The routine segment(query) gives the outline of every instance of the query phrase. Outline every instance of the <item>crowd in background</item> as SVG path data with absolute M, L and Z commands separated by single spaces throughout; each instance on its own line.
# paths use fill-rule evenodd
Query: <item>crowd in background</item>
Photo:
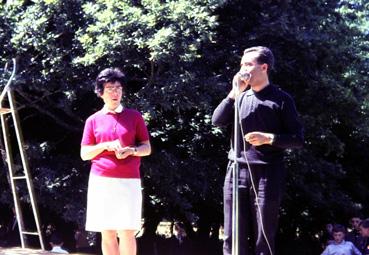
M 348 229 L 342 225 L 338 224 L 326 224 L 326 234 L 323 239 L 323 246 L 324 250 L 321 255 L 334 255 L 338 254 L 343 255 L 369 255 L 369 218 L 363 219 L 358 216 L 353 216 L 350 220 Z
M 138 250 L 140 255 L 170 255 L 205 254 L 220 255 L 222 242 L 218 231 L 214 231 L 210 240 L 194 240 L 188 237 L 187 233 L 184 226 L 181 222 L 161 222 L 158 226 L 157 230 L 154 236 L 146 235 L 142 235 L 145 231 L 143 227 L 137 234 Z M 100 254 L 101 235 L 95 233 L 86 231 L 82 225 L 73 229 L 71 237 L 71 231 L 66 231 L 65 226 L 49 223 L 42 226 L 42 231 L 45 250 L 61 254 L 73 253 L 94 254 Z M 14 217 L 0 224 L 0 247 L 20 247 L 21 245 L 18 226 L 16 218 L 14 213 Z M 38 238 L 25 236 L 28 247 L 39 247 Z
M 322 255 L 333 255 L 337 254 L 344 255 L 369 255 L 369 218 L 363 219 L 359 216 L 355 216 L 351 218 L 347 227 L 340 224 L 326 224 L 325 234 L 322 237 Z M 58 229 L 52 224 L 43 225 L 43 231 L 45 242 L 44 243 L 46 250 L 54 251 L 60 253 L 75 252 L 79 252 L 91 254 L 97 254 L 98 247 L 94 247 L 98 241 L 91 241 L 94 239 L 82 227 L 74 229 L 73 245 L 69 244 L 68 238 L 62 235 L 62 231 Z M 162 248 L 157 254 L 191 254 L 187 253 L 194 250 L 194 245 L 187 236 L 185 228 L 183 224 L 175 222 L 171 228 L 166 227 L 164 231 L 157 232 L 157 239 L 150 241 L 161 247 L 165 247 L 165 252 Z M 18 228 L 15 215 L 12 219 L 8 220 L 8 224 L 0 226 L 1 234 L 0 247 L 7 247 L 20 246 L 20 242 Z M 138 242 L 140 250 L 140 254 L 150 254 L 153 250 L 152 246 L 146 253 L 144 248 L 148 245 L 143 245 L 143 242 L 146 242 L 145 238 L 138 238 Z M 220 251 L 221 241 L 219 239 L 214 248 Z M 64 246 L 64 241 L 68 242 Z M 217 236 L 221 239 L 221 235 Z

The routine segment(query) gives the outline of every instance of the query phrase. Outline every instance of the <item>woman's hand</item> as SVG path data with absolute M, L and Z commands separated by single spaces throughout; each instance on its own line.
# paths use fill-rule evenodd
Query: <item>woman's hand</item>
M 115 154 L 118 159 L 123 159 L 127 158 L 127 157 L 135 154 L 135 148 L 133 147 L 125 147 L 115 151 Z
M 106 142 L 104 143 L 105 149 L 108 151 L 117 151 L 121 149 L 122 149 L 121 143 L 120 143 L 119 139 L 115 139 L 117 140 Z

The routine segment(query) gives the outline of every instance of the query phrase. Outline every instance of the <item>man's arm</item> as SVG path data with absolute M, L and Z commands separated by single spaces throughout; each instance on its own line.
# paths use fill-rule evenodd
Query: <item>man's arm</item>
M 362 254 L 353 243 L 349 242 L 352 244 L 351 245 L 354 255 L 362 255 Z
M 299 148 L 303 146 L 304 139 L 303 138 L 303 129 L 301 124 L 298 119 L 298 115 L 295 107 L 292 98 L 288 97 L 283 104 L 280 115 L 283 126 L 283 133 L 275 133 L 254 131 L 254 132 L 247 133 L 244 137 L 246 141 L 254 146 L 266 145 L 270 145 L 281 148 L 285 149 L 290 148 Z
M 297 111 L 293 100 L 290 96 L 286 96 L 286 98 L 284 102 L 281 109 L 281 116 L 283 127 L 285 132 L 278 134 L 274 134 L 274 138 L 272 144 L 274 146 L 285 149 L 290 148 L 301 148 L 304 142 L 303 129 L 302 125 L 299 120 Z
M 321 255 L 330 255 L 329 250 L 329 246 L 327 246 L 323 252 L 322 251 Z
M 216 126 L 223 127 L 228 125 L 232 123 L 234 110 L 234 104 L 235 100 L 231 98 L 227 97 L 218 105 L 214 112 L 212 116 L 212 123 Z
M 233 78 L 232 85 L 232 89 L 227 96 L 218 106 L 215 110 L 212 117 L 212 123 L 217 126 L 222 127 L 231 124 L 234 116 L 234 110 L 235 98 L 248 88 L 249 84 L 248 85 L 249 80 L 245 80 L 246 79 L 239 74 L 241 73 L 237 73 Z M 251 76 L 248 76 L 248 79 L 250 79 Z

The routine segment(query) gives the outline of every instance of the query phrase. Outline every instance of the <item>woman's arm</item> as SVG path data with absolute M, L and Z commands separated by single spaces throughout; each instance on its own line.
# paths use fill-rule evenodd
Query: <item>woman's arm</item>
M 147 156 L 151 154 L 151 145 L 149 140 L 145 141 L 144 141 L 139 144 L 136 148 L 136 153 L 135 151 L 134 156 L 138 156 L 142 157 L 143 156 Z
M 147 141 L 142 141 L 139 145 L 135 146 L 131 146 L 125 147 L 121 149 L 116 152 L 116 155 L 118 159 L 123 159 L 129 156 L 140 156 L 138 157 L 146 156 L 151 154 L 151 145 L 149 140 L 145 140 Z
M 101 153 L 106 150 L 109 151 L 118 151 L 122 148 L 120 144 L 120 142 L 117 138 L 117 140 L 106 142 L 101 143 L 94 145 L 83 145 L 81 146 L 80 155 L 82 159 L 83 160 L 90 160 L 94 158 Z

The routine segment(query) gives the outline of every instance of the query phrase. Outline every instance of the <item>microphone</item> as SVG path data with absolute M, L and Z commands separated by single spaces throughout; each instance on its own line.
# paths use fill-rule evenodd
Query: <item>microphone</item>
M 251 74 L 246 72 L 238 72 L 238 76 L 239 75 L 241 79 L 245 80 L 249 80 L 251 78 Z
M 251 74 L 246 72 L 242 72 L 240 71 L 234 76 L 233 83 L 233 88 L 234 86 L 237 90 L 238 91 L 240 87 L 240 83 L 241 81 L 239 80 L 243 80 L 243 82 L 248 81 L 251 79 Z

